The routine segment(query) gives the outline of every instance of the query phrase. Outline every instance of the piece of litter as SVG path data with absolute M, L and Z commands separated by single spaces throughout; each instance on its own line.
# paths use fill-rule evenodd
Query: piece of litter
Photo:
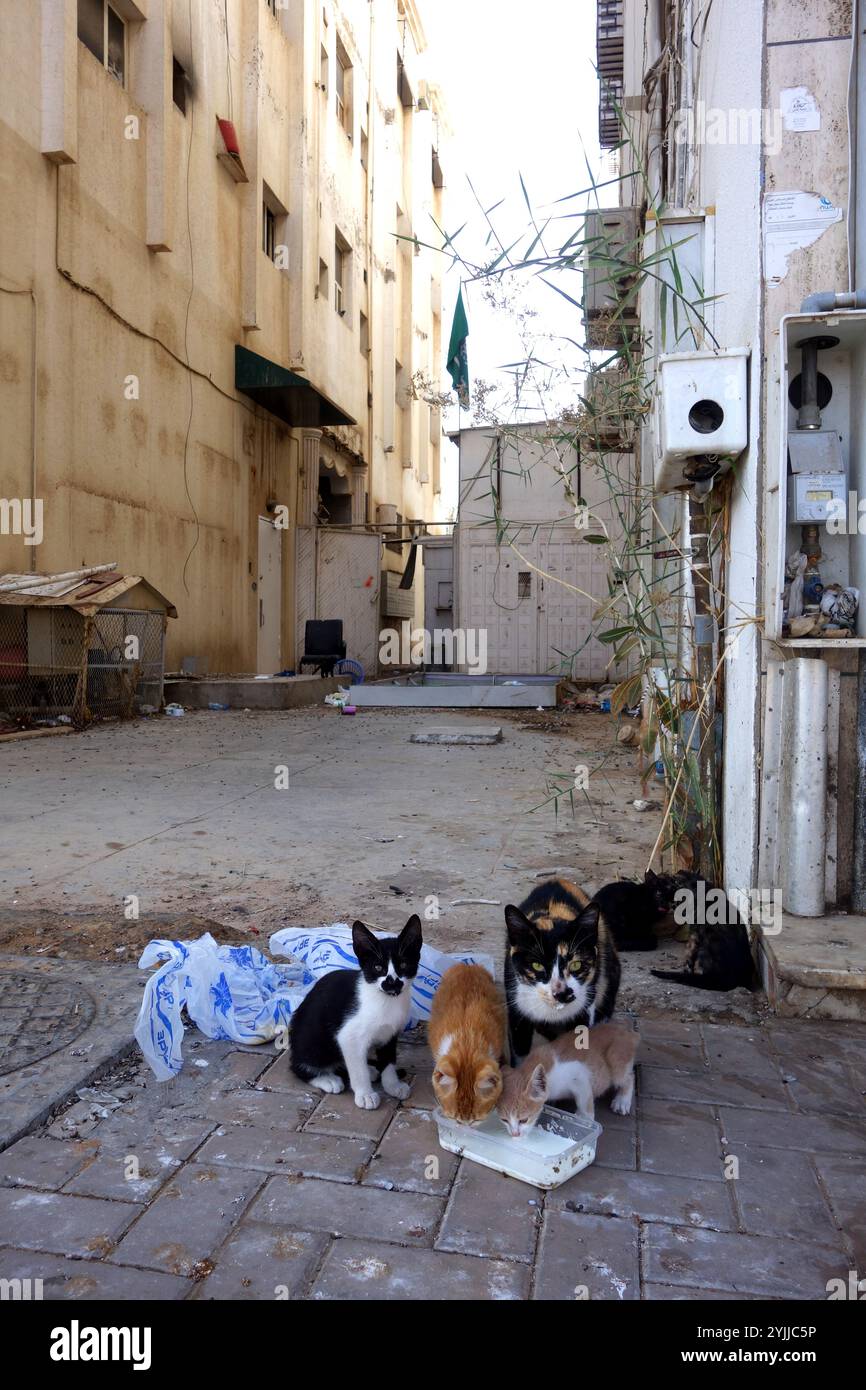
M 476 905 L 480 905 L 501 906 L 501 900 L 495 900 L 483 898 L 460 898 L 451 901 L 451 906 Z
M 209 1065 L 208 1061 L 204 1059 L 195 1059 L 193 1064 L 200 1068 L 207 1068 Z

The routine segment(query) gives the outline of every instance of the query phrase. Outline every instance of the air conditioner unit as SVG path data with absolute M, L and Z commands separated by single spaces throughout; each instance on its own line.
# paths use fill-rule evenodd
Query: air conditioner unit
M 382 571 L 381 576 L 380 594 L 381 612 L 383 617 L 406 619 L 413 619 L 415 611 L 415 598 L 414 587 L 407 589 L 400 589 L 401 574 L 390 571 Z
M 656 381 L 658 444 L 655 468 L 655 491 L 662 493 L 697 485 L 700 490 L 708 490 L 717 476 L 727 471 L 748 444 L 747 368 L 749 348 L 737 348 L 715 352 L 700 351 L 663 355 L 658 358 Z
M 639 258 L 640 218 L 638 209 L 625 207 L 587 212 L 584 227 L 585 251 L 584 282 L 584 307 L 588 346 L 592 348 L 616 348 L 637 334 L 637 282 Z
M 586 380 L 584 396 L 591 446 L 594 441 L 627 449 L 633 448 L 637 420 L 642 413 L 642 394 L 639 380 L 631 372 L 615 369 L 588 373 Z

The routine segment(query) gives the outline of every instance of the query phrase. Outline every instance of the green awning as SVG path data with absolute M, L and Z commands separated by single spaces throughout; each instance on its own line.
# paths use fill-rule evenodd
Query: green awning
M 235 387 L 291 427 L 319 428 L 323 426 L 349 426 L 358 423 L 312 385 L 309 380 L 240 345 L 235 346 Z

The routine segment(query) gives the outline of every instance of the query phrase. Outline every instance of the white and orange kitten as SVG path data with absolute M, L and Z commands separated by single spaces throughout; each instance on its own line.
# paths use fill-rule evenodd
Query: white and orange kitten
M 504 1068 L 503 1088 L 497 1106 L 500 1118 L 512 1137 L 521 1137 L 534 1127 L 545 1103 L 568 1099 L 574 1100 L 578 1113 L 594 1119 L 594 1100 L 613 1089 L 611 1108 L 617 1114 L 628 1114 L 631 1110 L 634 1088 L 634 1062 L 638 1038 L 632 1030 L 616 1024 L 604 1023 L 588 1030 L 580 1027 L 534 1049 L 519 1068 Z
M 428 1028 L 428 1039 L 434 1058 L 433 1088 L 439 1105 L 445 1117 L 476 1125 L 492 1111 L 502 1091 L 501 1062 L 506 1044 L 506 1012 L 504 1002 L 490 976 L 482 966 L 460 963 L 447 970 L 434 996 Z

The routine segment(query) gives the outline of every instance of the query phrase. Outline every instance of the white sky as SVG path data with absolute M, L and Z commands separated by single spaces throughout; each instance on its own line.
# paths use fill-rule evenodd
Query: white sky
M 588 185 L 587 158 L 596 178 L 600 177 L 597 135 L 598 86 L 595 70 L 595 2 L 589 0 L 422 0 L 420 7 L 429 45 L 429 70 L 442 88 L 454 135 L 445 171 L 448 232 L 469 221 L 457 243 L 466 259 L 483 263 L 496 253 L 484 246 L 489 229 L 466 181 L 468 176 L 485 208 L 505 197 L 505 204 L 492 215 L 505 243 L 529 225 L 519 177 L 522 173 L 535 214 L 576 211 L 590 200 L 581 198 L 555 211 L 550 204 Z M 496 369 L 524 355 L 515 329 L 508 317 L 486 303 L 479 283 L 464 289 L 470 332 L 468 343 L 470 378 L 498 379 L 513 397 L 508 377 Z M 525 302 L 537 312 L 537 328 L 582 339 L 579 311 L 537 280 L 527 280 Z M 443 308 L 443 336 L 447 343 L 460 274 L 456 268 L 446 275 Z M 575 227 L 574 221 L 552 224 L 547 248 L 560 245 Z M 552 361 L 552 351 L 566 351 L 545 343 L 539 347 L 539 356 Z M 580 298 L 580 277 L 574 276 L 568 292 Z M 472 423 L 464 412 L 462 424 Z

